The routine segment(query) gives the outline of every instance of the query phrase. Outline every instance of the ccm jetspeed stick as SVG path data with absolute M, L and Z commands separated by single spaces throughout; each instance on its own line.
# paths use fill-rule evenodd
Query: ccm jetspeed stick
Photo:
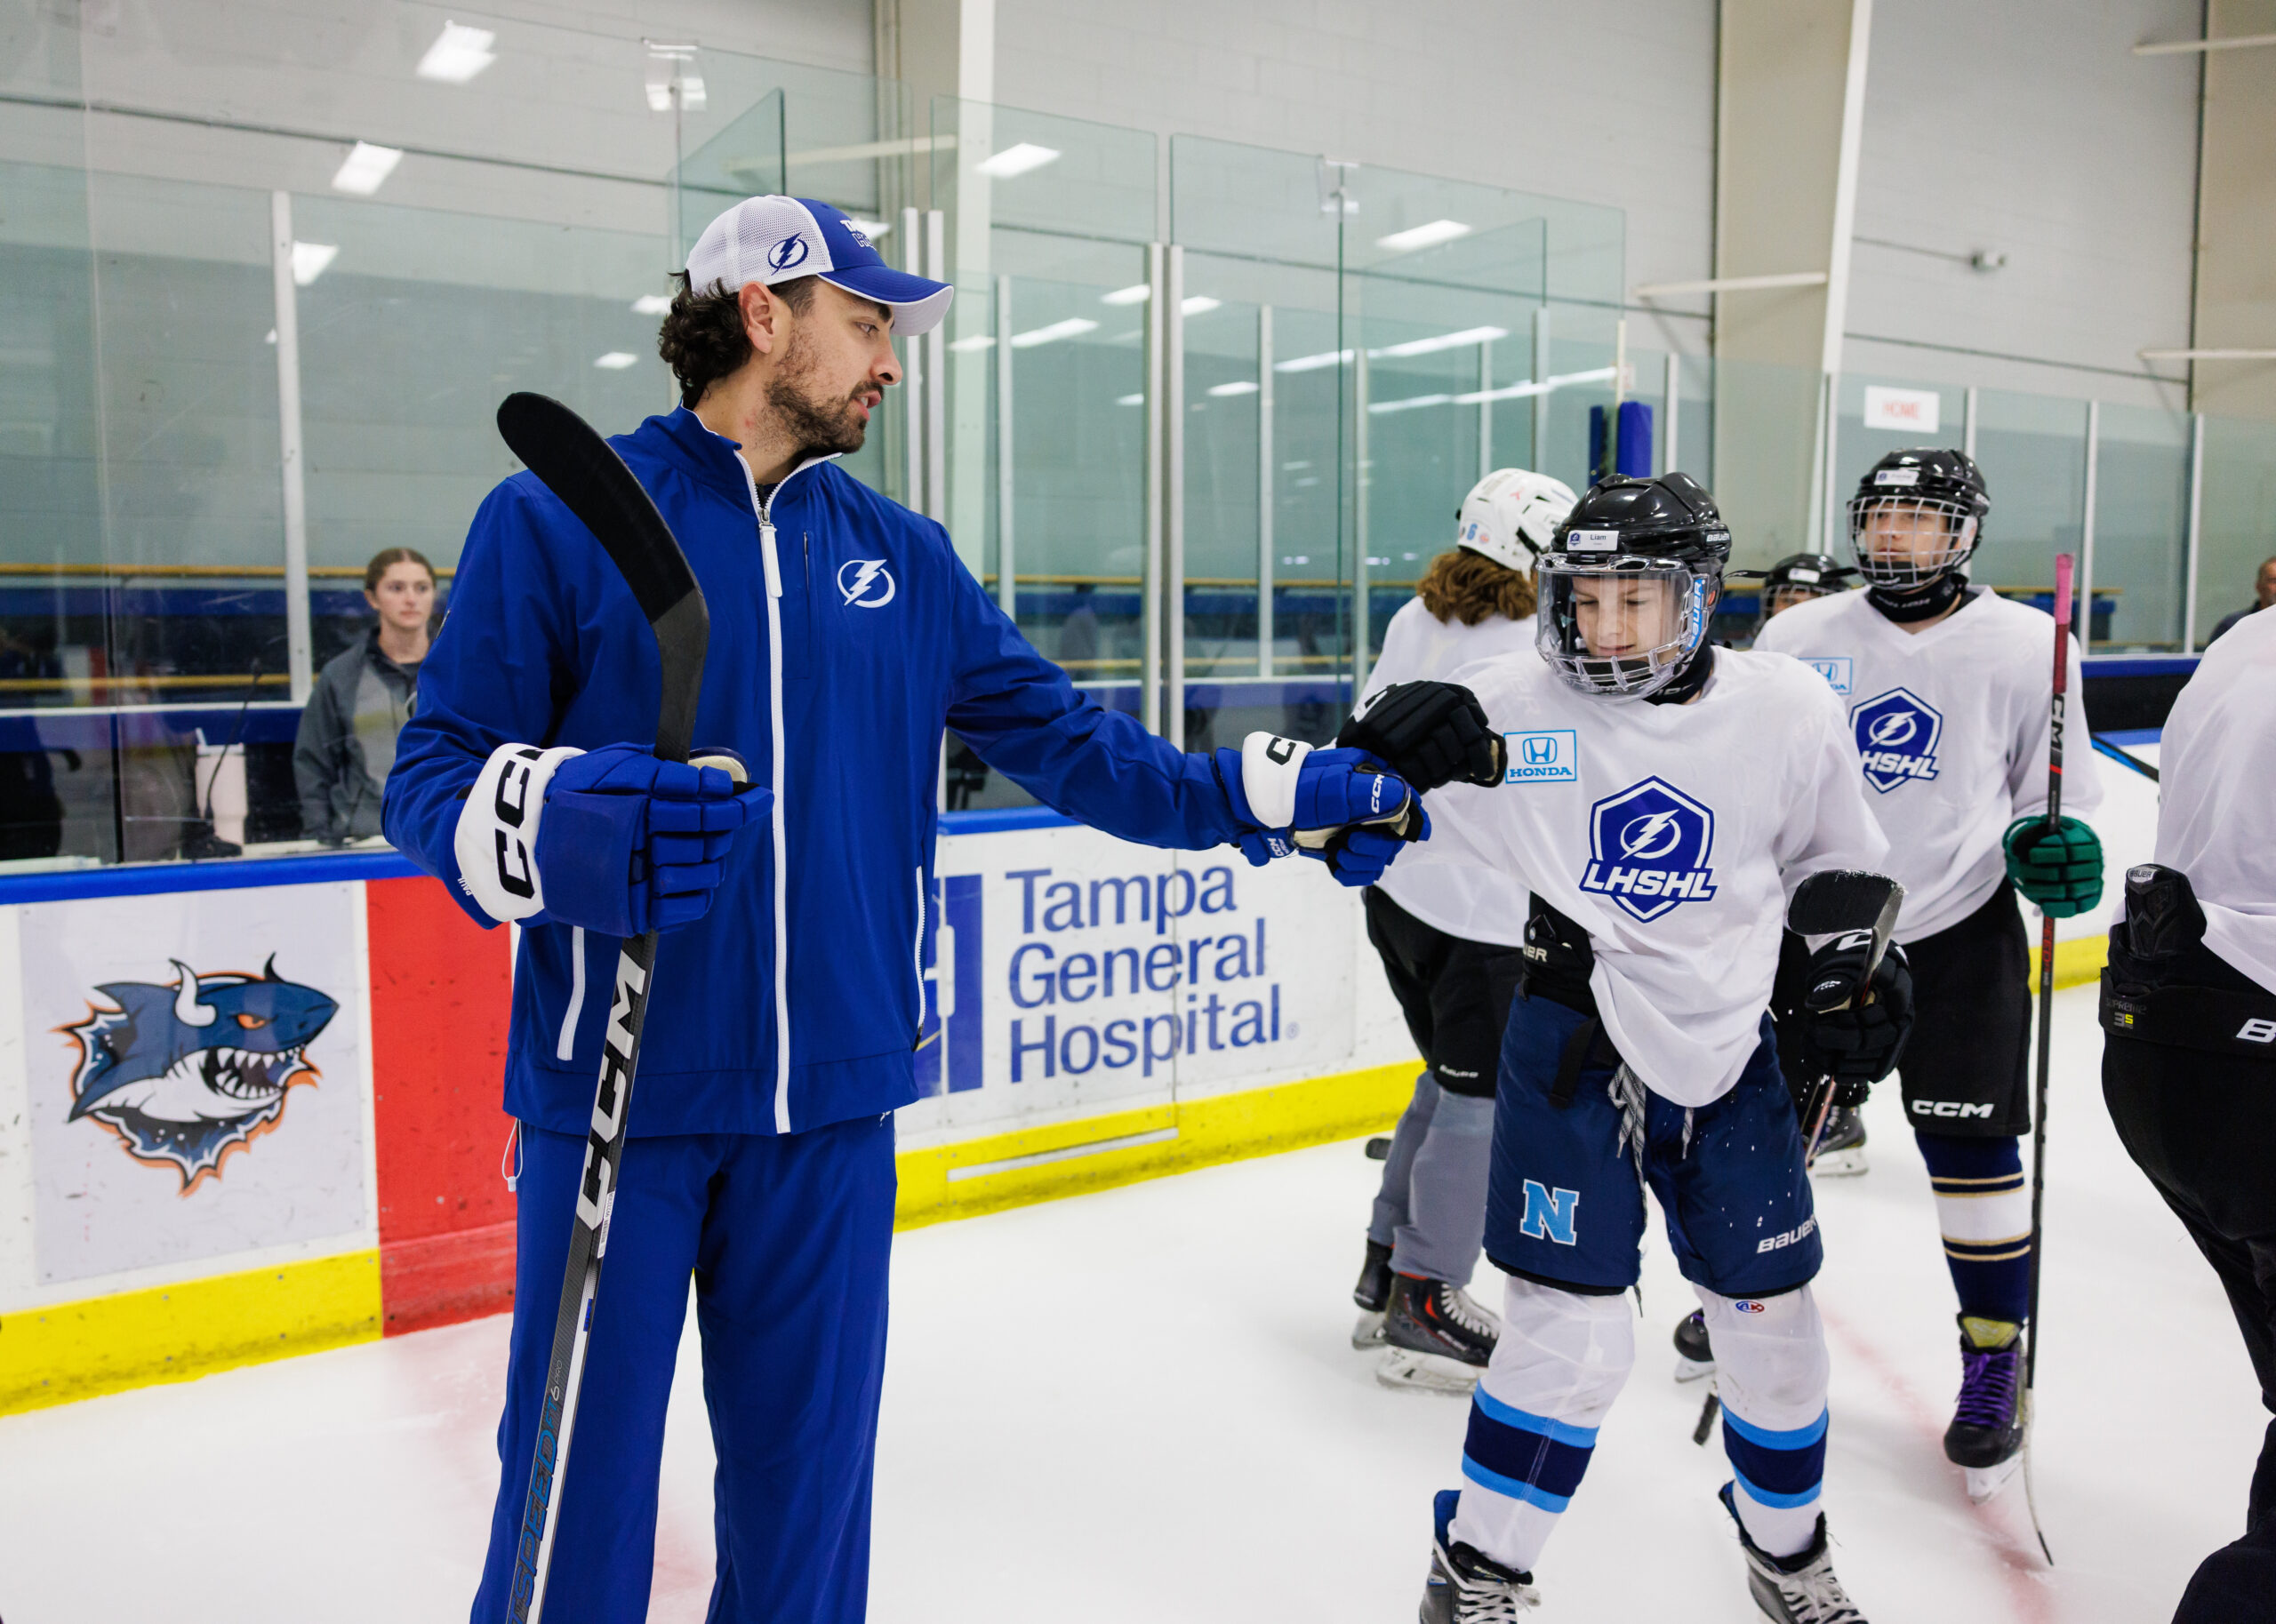
M 501 403 L 496 420 L 509 447 L 590 531 L 622 575 L 655 635 L 662 672 L 654 754 L 666 761 L 688 760 L 708 640 L 709 611 L 678 542 L 633 474 L 604 439 L 568 407 L 541 395 L 517 392 Z M 558 1491 L 567 1463 L 657 949 L 653 931 L 621 943 L 521 1529 L 508 1612 L 516 1624 L 541 1620 L 555 1534 Z

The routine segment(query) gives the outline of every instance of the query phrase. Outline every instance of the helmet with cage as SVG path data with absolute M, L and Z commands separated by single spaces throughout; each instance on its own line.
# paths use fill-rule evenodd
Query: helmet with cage
M 1901 593 L 1963 572 L 1981 540 L 1981 526 L 1991 508 L 1986 484 L 1974 459 L 1959 450 L 1923 448 L 1889 452 L 1866 472 L 1848 505 L 1849 537 L 1858 568 L 1870 584 Z
M 1512 570 L 1528 573 L 1575 502 L 1575 493 L 1566 484 L 1551 476 L 1519 468 L 1500 468 L 1487 475 L 1472 488 L 1458 510 L 1455 545 Z
M 1845 590 L 1858 571 L 1823 553 L 1799 553 L 1782 558 L 1762 575 L 1758 627 L 1785 609 L 1814 597 L 1831 596 Z
M 1705 641 L 1732 540 L 1708 492 L 1686 474 L 1671 473 L 1653 480 L 1612 477 L 1582 497 L 1540 559 L 1537 648 L 1567 684 L 1583 692 L 1631 700 L 1649 696 L 1676 680 Z

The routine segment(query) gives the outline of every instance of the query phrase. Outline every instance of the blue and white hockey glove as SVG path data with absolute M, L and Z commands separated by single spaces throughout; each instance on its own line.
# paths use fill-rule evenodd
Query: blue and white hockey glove
M 2052 823 L 2042 815 L 2016 820 L 2002 836 L 2008 876 L 2019 892 L 2050 917 L 2064 918 L 2090 910 L 2099 902 L 2104 881 L 2104 855 L 2098 837 L 2088 825 L 2066 815 Z
M 1403 780 L 1384 771 L 1372 756 L 1358 749 L 1321 749 L 1294 740 L 1258 732 L 1248 736 L 1239 752 L 1222 748 L 1217 753 L 1216 770 L 1238 818 L 1249 827 L 1237 839 L 1253 866 L 1300 851 L 1326 861 L 1340 883 L 1353 886 L 1373 884 L 1405 842 L 1427 837 L 1428 823 L 1418 798 Z M 1355 847 L 1363 827 L 1368 840 Z
M 773 803 L 771 790 L 738 784 L 741 762 L 726 751 L 701 752 L 705 758 L 733 761 L 733 768 L 661 761 L 645 746 L 623 742 L 587 751 L 507 745 L 493 754 L 469 795 L 453 838 L 463 886 L 493 919 L 568 924 L 617 939 L 677 928 L 707 913 L 737 833 L 764 820 Z

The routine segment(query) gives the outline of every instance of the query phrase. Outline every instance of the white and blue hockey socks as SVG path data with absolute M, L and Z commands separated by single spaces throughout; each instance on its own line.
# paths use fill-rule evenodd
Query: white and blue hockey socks
M 1716 1360 L 1726 1452 L 1734 1472 L 1736 1512 L 1749 1536 L 1764 1553 L 1781 1557 L 1801 1552 L 1812 1543 L 1819 1514 L 1828 1420 L 1826 1400 L 1829 1368 L 1823 1326 L 1807 1285 L 1767 1299 L 1731 1299 L 1698 1288 Z
M 1502 1333 L 1488 1367 L 1474 1392 L 1462 1466 L 1464 1482 L 1450 1535 L 1512 1570 L 1530 1571 L 1588 1467 L 1599 1426 L 1624 1384 L 1634 1360 L 1633 1310 L 1625 1295 L 1580 1295 L 1512 1277 L 1506 1283 Z

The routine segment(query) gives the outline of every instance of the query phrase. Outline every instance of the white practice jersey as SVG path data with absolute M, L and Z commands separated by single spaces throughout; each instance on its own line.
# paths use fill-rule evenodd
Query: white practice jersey
M 1522 946 L 1527 910 L 1526 888 L 1494 869 L 1407 863 L 1402 860 L 1388 869 L 1376 886 L 1404 910 L 1431 927 L 1463 940 L 1515 948 Z M 1401 607 L 1386 628 L 1383 647 L 1365 691 L 1369 696 L 1395 682 L 1445 679 L 1458 668 L 1506 654 L 1535 659 L 1535 617 L 1515 620 L 1495 614 L 1473 626 L 1438 620 L 1417 596 Z
M 1754 647 L 1798 657 L 1823 676 L 1847 709 L 1871 806 L 1891 844 L 1889 872 L 1906 887 L 1897 940 L 1912 942 L 1957 924 L 1983 905 L 2007 873 L 2001 839 L 2015 819 L 2045 811 L 2051 706 L 2053 617 L 1984 590 L 1924 632 L 1908 633 L 1876 610 L 1861 588 L 1799 604 L 1770 620 Z M 2071 639 L 2063 812 L 2086 820 L 2100 803 L 2102 790 L 2080 694 L 2080 652 Z
M 1607 1033 L 1631 1068 L 1653 1092 L 1680 1106 L 1703 1106 L 1731 1089 L 1751 1055 L 1773 984 L 1788 896 L 1806 874 L 1831 868 L 1883 871 L 1887 844 L 1867 807 L 1842 709 L 1822 681 L 1785 657 L 1717 650 L 1712 678 L 1694 703 L 1658 705 L 1583 695 L 1531 655 L 1509 655 L 1454 674 L 1476 692 L 1510 748 L 1508 779 L 1498 788 L 1450 785 L 1430 796 L 1433 836 L 1398 862 L 1490 864 L 1585 929 L 1595 950 L 1591 988 Z
M 2212 644 L 2173 706 L 2160 738 L 2160 798 L 2154 860 L 2186 874 L 2207 918 L 2206 946 L 2224 961 L 2265 988 L 2276 993 L 2276 612 L 2250 615 Z

